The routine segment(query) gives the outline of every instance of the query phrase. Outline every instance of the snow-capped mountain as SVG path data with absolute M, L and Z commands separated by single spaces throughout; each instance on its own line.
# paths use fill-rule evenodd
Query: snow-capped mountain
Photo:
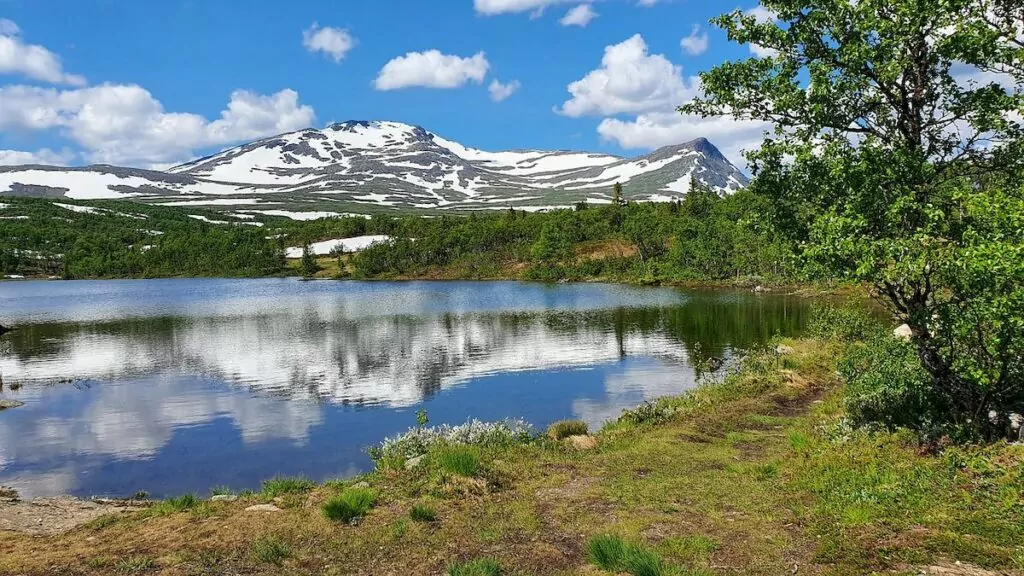
M 203 205 L 228 209 L 286 213 L 290 210 L 344 210 L 352 212 L 376 211 L 382 207 L 413 209 L 501 209 L 510 206 L 532 209 L 571 205 L 581 200 L 608 202 L 613 184 L 622 183 L 627 199 L 664 201 L 685 195 L 693 180 L 726 193 L 744 187 L 748 179 L 703 137 L 635 158 L 582 152 L 525 150 L 490 152 L 469 148 L 415 126 L 392 122 L 348 122 L 331 125 L 324 130 L 308 129 L 259 140 L 164 171 L 100 166 L 77 168 L 34 166 L 0 167 L 0 194 L 66 197 L 81 199 L 119 198 L 178 205 Z

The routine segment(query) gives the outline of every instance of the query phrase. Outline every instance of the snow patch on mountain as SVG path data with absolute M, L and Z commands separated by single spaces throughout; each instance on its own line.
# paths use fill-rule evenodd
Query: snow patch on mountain
M 311 244 L 309 246 L 311 253 L 318 256 L 324 256 L 329 255 L 337 248 L 342 248 L 345 252 L 349 253 L 361 251 L 373 244 L 387 242 L 391 240 L 391 236 L 381 235 L 369 235 L 365 236 L 353 237 L 341 239 L 328 240 Z M 304 247 L 291 247 L 286 250 L 286 258 L 291 259 L 299 259 L 303 257 Z

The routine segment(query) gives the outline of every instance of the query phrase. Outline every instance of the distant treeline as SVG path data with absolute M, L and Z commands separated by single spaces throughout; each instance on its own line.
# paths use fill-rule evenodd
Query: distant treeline
M 145 205 L 120 201 L 88 202 L 90 212 L 74 211 L 54 204 L 52 200 L 20 198 L 0 198 L 7 207 L 0 210 L 0 273 L 7 275 L 36 276 L 54 276 L 66 278 L 118 278 L 192 276 L 261 276 L 281 273 L 285 263 L 282 244 L 274 240 L 268 240 L 263 229 L 240 220 L 207 211 Z M 235 225 L 213 224 L 191 218 L 190 214 L 218 221 L 232 221 Z
M 698 188 L 680 201 L 668 203 L 579 204 L 574 208 L 533 213 L 511 209 L 465 215 L 344 217 L 302 222 L 266 217 L 248 221 L 209 211 L 108 201 L 87 203 L 93 212 L 76 212 L 56 205 L 50 200 L 17 198 L 2 201 L 10 206 L 0 212 L 0 272 L 6 275 L 46 275 L 74 278 L 192 276 L 262 276 L 288 273 L 283 249 L 323 240 L 366 235 L 389 235 L 395 240 L 352 255 L 339 255 L 339 276 L 370 278 L 409 277 L 480 278 L 519 278 L 549 281 L 599 279 L 642 282 L 726 280 L 755 277 L 790 280 L 795 274 L 792 246 L 768 226 L 764 201 L 746 190 L 726 196 Z M 230 224 L 202 222 L 196 216 Z

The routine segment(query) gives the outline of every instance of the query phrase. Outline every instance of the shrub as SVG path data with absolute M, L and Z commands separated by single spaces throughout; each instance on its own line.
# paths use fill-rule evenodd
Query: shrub
M 551 424 L 548 429 L 548 436 L 552 439 L 558 441 L 566 438 L 570 436 L 585 435 L 588 433 L 588 427 L 585 422 L 578 420 L 563 420 Z
M 430 447 L 441 444 L 454 445 L 505 446 L 532 441 L 534 432 L 532 426 L 523 420 L 508 420 L 500 422 L 488 423 L 477 420 L 473 420 L 458 426 L 443 425 L 434 427 L 420 427 L 412 428 L 400 435 L 386 439 L 379 445 L 369 449 L 368 453 L 378 467 L 385 467 L 385 463 L 400 462 L 426 454 Z
M 292 553 L 290 546 L 279 538 L 275 536 L 264 536 L 253 542 L 251 546 L 251 554 L 254 559 L 259 562 L 280 566 L 284 560 L 290 557 Z
M 632 409 L 625 409 L 617 421 L 640 425 L 648 424 L 653 425 L 659 425 L 668 422 L 677 413 L 677 408 L 671 404 L 669 400 L 657 400 L 652 402 L 648 401 Z
M 813 308 L 807 330 L 808 334 L 813 337 L 824 340 L 838 340 L 844 342 L 850 342 L 863 341 L 884 332 L 882 324 L 876 319 L 871 316 L 865 308 L 846 306 L 825 305 Z
M 500 563 L 495 560 L 489 559 L 479 559 L 466 563 L 451 565 L 448 569 L 448 576 L 500 576 L 502 569 Z
M 425 505 L 417 504 L 412 507 L 410 511 L 410 518 L 417 522 L 433 522 L 436 518 L 436 512 L 432 507 Z
M 600 535 L 591 538 L 588 542 L 587 547 L 587 556 L 589 561 L 594 565 L 604 570 L 611 572 L 617 571 L 621 565 L 625 547 L 625 545 L 621 537 L 614 535 Z
M 929 376 L 923 368 L 913 345 L 888 335 L 878 335 L 868 342 L 851 347 L 840 363 L 839 372 L 847 384 L 844 400 L 847 415 L 851 424 L 857 427 L 879 425 L 890 430 L 906 428 L 929 434 L 938 434 L 944 426 L 943 408 L 931 391 Z
M 480 468 L 480 456 L 478 448 L 469 446 L 453 446 L 444 448 L 438 451 L 434 457 L 442 469 L 446 472 L 469 478 L 476 476 Z
M 340 495 L 329 500 L 322 505 L 321 509 L 324 516 L 333 521 L 354 522 L 363 517 L 376 503 L 376 495 L 371 489 L 363 488 L 350 488 Z
M 261 492 L 265 497 L 273 498 L 287 494 L 305 493 L 313 489 L 315 485 L 310 479 L 300 477 L 292 478 L 278 476 L 266 481 L 262 482 Z

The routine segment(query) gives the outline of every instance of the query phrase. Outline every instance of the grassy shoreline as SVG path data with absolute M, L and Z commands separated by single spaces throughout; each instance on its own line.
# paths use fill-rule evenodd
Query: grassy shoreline
M 418 466 L 393 465 L 354 479 L 320 484 L 278 478 L 230 503 L 184 497 L 163 502 L 146 511 L 100 519 L 64 535 L 41 538 L 0 532 L 0 573 L 27 574 L 444 574 L 492 574 L 496 564 L 502 574 L 607 574 L 589 560 L 594 537 L 618 536 L 637 554 L 661 567 L 642 574 L 915 574 L 928 567 L 963 562 L 1010 574 L 1024 566 L 1024 504 L 1020 462 L 1024 448 L 1011 445 L 949 449 L 935 456 L 899 434 L 867 434 L 844 429 L 841 422 L 842 386 L 835 380 L 835 364 L 842 347 L 834 342 L 787 341 L 785 355 L 769 350 L 750 355 L 739 372 L 687 395 L 643 406 L 596 434 L 597 448 L 581 450 L 545 437 L 526 444 L 472 447 L 467 455 L 446 447 L 432 448 Z M 259 504 L 272 504 L 279 512 L 246 511 Z M 357 525 L 343 520 L 361 516 Z

